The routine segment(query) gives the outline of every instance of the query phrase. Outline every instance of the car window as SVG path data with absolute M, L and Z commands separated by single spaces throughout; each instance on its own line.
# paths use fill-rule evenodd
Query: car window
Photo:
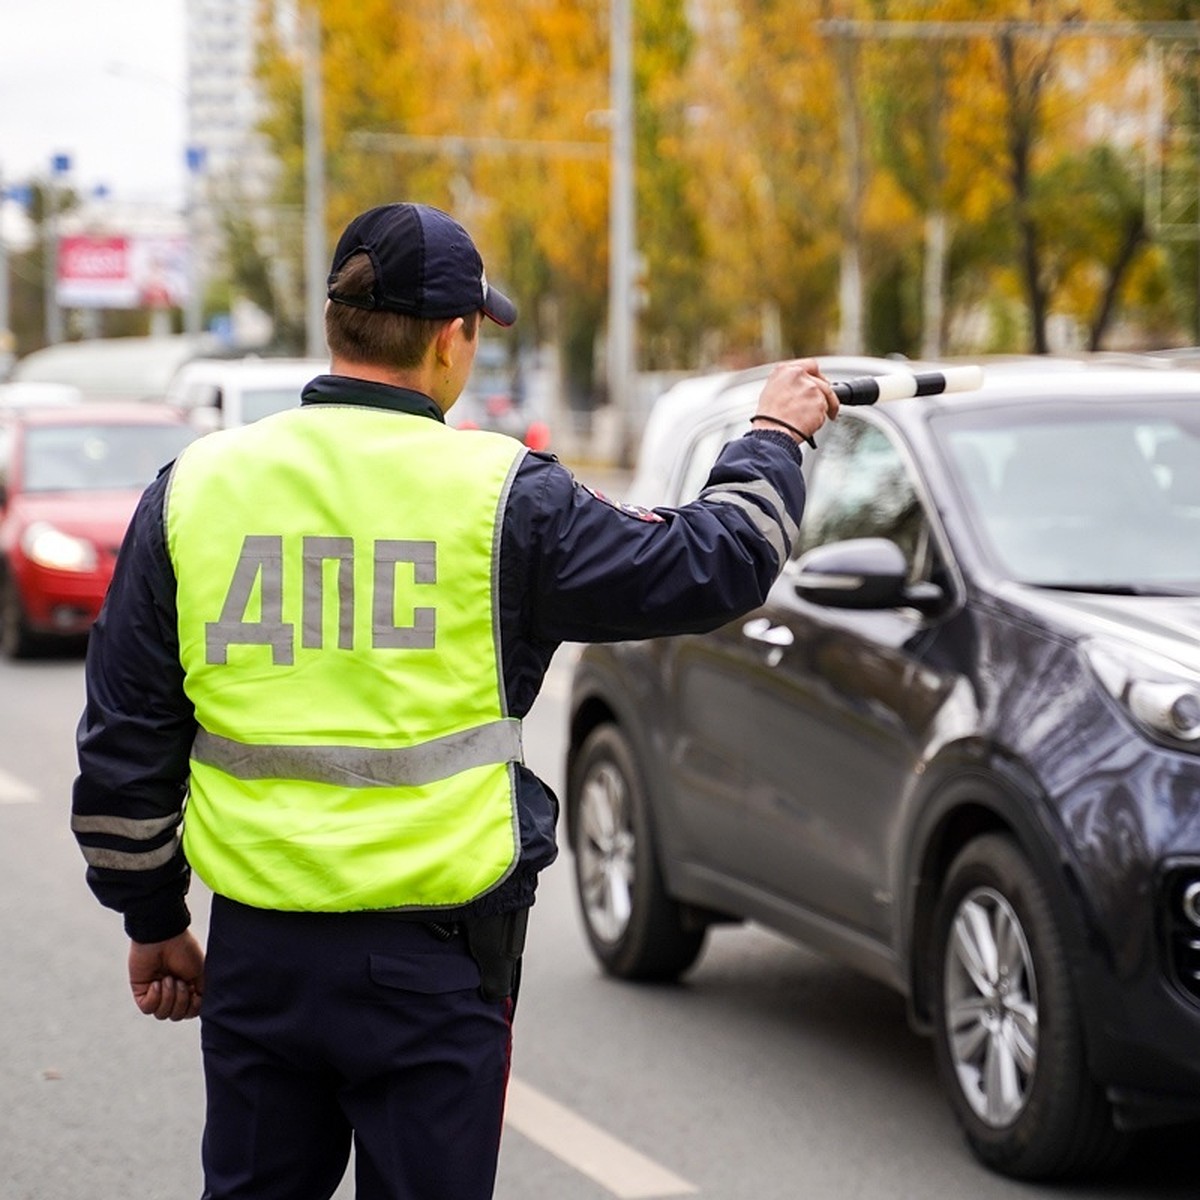
M 1006 574 L 1024 582 L 1069 587 L 1195 586 L 1200 577 L 1200 425 L 1189 407 L 1165 403 L 1160 409 L 1141 402 L 1134 412 L 1046 406 L 1022 417 L 992 413 L 942 423 L 948 458 L 965 499 L 967 512 L 987 551 Z
M 904 456 L 884 430 L 848 412 L 840 420 L 824 428 L 819 449 L 813 460 L 807 500 L 796 551 L 798 555 L 824 544 L 856 538 L 879 537 L 888 539 L 899 545 L 909 565 L 909 580 L 930 579 L 937 568 L 935 545 L 929 523 Z
M 746 432 L 750 427 L 747 418 L 707 428 L 696 437 L 686 455 L 678 478 L 679 482 L 675 491 L 676 503 L 683 504 L 696 499 L 705 484 L 719 453 L 728 441 Z
M 197 435 L 185 425 L 119 424 L 98 424 L 86 426 L 48 426 L 26 430 L 23 458 L 23 489 L 30 492 L 142 489 L 153 480 L 160 468 L 172 460 Z

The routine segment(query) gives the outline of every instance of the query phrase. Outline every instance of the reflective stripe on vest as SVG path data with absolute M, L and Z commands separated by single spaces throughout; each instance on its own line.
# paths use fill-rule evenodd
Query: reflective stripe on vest
M 522 760 L 521 722 L 509 718 L 411 747 L 388 749 L 336 746 L 251 745 L 199 730 L 192 749 L 192 759 L 241 780 L 291 779 L 350 787 L 416 786 L 441 780 L 471 768 Z
M 513 869 L 519 850 L 514 764 L 520 761 L 520 723 L 507 714 L 500 661 L 496 573 L 502 512 L 523 448 L 513 440 L 486 433 L 458 433 L 424 417 L 353 406 L 308 406 L 193 442 L 174 467 L 167 502 L 168 544 L 178 583 L 180 654 L 200 730 L 193 746 L 184 849 L 196 873 L 216 892 L 259 907 L 327 911 L 462 905 L 496 886 Z M 355 462 L 349 477 L 338 464 Z

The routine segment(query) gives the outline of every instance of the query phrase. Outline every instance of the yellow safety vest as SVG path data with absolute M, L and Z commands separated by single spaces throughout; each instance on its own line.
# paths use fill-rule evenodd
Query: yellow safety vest
M 310 404 L 241 428 L 209 435 L 187 447 L 172 471 L 166 507 L 167 542 L 178 584 L 180 656 L 199 727 L 193 751 L 183 839 L 188 862 L 213 891 L 250 905 L 279 910 L 340 911 L 458 906 L 490 891 L 512 871 L 519 851 L 514 764 L 521 760 L 520 722 L 507 715 L 500 659 L 497 574 L 500 529 L 507 492 L 525 449 L 512 439 L 484 432 L 457 432 L 430 418 L 368 407 Z

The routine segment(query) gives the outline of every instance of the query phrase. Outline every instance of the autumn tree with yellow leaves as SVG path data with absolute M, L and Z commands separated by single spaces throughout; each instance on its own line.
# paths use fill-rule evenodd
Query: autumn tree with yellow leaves
M 1124 319 L 1159 339 L 1177 337 L 1195 299 L 1173 285 L 1174 255 L 1156 243 L 1146 201 L 1147 140 L 1153 132 L 1146 37 L 1111 35 L 1122 20 L 1174 20 L 1181 1 L 1089 0 L 1086 11 L 1060 0 L 634 0 L 637 242 L 641 262 L 638 349 L 641 368 L 690 368 L 834 349 L 843 336 L 855 285 L 864 299 L 860 350 L 914 354 L 931 343 L 951 352 L 1050 348 L 1055 324 L 1098 348 Z M 608 281 L 608 7 L 605 0 L 307 0 L 321 15 L 329 234 L 366 205 L 408 197 L 448 208 L 473 229 L 492 274 L 522 303 L 521 337 L 558 343 L 578 404 L 597 396 Z M 281 161 L 281 202 L 297 205 L 303 177 L 299 74 L 294 51 L 265 18 L 261 77 L 268 104 L 267 132 Z M 1110 35 L 1088 33 L 1099 20 Z

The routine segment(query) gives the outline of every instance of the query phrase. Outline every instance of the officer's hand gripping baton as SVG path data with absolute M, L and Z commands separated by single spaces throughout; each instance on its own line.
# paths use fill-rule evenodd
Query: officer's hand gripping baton
M 925 372 L 898 372 L 876 377 L 865 377 L 832 382 L 830 386 L 841 404 L 852 406 L 873 404 L 879 401 L 978 389 L 983 383 L 983 370 L 975 364 Z M 781 425 L 798 435 L 813 449 L 818 448 L 814 438 L 776 417 L 763 415 L 762 419 Z

